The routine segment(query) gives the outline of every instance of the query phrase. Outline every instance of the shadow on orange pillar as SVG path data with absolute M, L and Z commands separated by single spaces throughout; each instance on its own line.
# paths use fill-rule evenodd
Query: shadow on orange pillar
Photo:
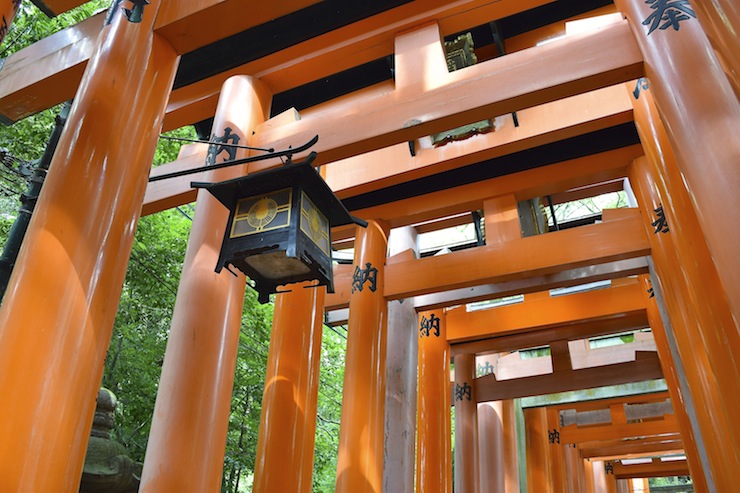
M 505 493 L 519 493 L 520 489 L 519 472 L 519 465 L 518 442 L 516 426 L 516 407 L 513 398 L 502 401 L 504 445 Z
M 691 473 L 694 490 L 698 493 L 708 492 L 701 460 L 697 447 L 691 422 L 686 410 L 688 403 L 679 382 L 679 375 L 676 368 L 668 339 L 655 298 L 653 286 L 647 273 L 637 276 L 644 291 L 648 319 L 654 338 L 661 365 L 673 406 L 680 428 L 682 441 Z
M 416 482 L 418 493 L 452 493 L 452 463 L 450 403 L 450 348 L 446 335 L 446 319 L 443 309 L 419 313 L 418 384 L 418 418 Z M 439 331 L 434 330 L 438 325 Z
M 740 415 L 740 403 L 733 397 L 740 393 L 736 355 L 732 352 L 739 344 L 735 342 L 737 334 L 723 323 L 723 311 L 706 311 L 719 300 L 711 299 L 717 287 L 702 282 L 712 270 L 707 268 L 703 273 L 698 265 L 692 265 L 699 259 L 677 255 L 677 246 L 681 243 L 695 243 L 702 240 L 694 235 L 680 234 L 681 213 L 677 217 L 669 207 L 669 197 L 662 197 L 656 178 L 660 177 L 651 171 L 646 158 L 639 158 L 630 167 L 630 180 L 640 204 L 651 245 L 656 277 L 653 281 L 662 296 L 675 340 L 677 352 L 681 361 L 693 408 L 686 411 L 695 414 L 698 428 L 694 430 L 697 446 L 705 450 L 708 461 L 704 471 L 709 490 L 732 491 L 734 481 L 729 471 L 740 466 L 740 424 L 732 417 Z
M 526 408 L 524 412 L 526 443 L 526 463 L 528 491 L 546 493 L 551 493 L 552 476 L 549 449 L 547 422 L 547 413 L 545 408 Z
M 740 208 L 729 206 L 737 202 L 737 192 L 740 188 L 740 141 L 737 137 L 737 130 L 740 126 L 740 103 L 730 83 L 721 68 L 698 20 L 688 15 L 670 16 L 663 7 L 665 3 L 648 4 L 643 0 L 616 0 L 616 5 L 627 17 L 645 61 L 645 72 L 667 133 L 675 154 L 675 158 L 702 228 L 706 242 L 728 300 L 730 309 L 736 321 L 740 321 L 740 257 L 737 253 L 740 242 L 740 229 L 733 226 L 740 223 Z M 740 450 L 737 442 L 734 450 Z
M 293 291 L 279 294 L 276 297 L 262 408 L 255 466 L 253 492 L 258 493 L 284 492 L 311 493 L 322 333 L 323 305 L 326 290 L 325 286 L 309 287 L 309 282 L 289 286 Z
M 353 282 L 349 305 L 348 335 L 338 455 L 336 491 L 340 493 L 378 493 L 382 492 L 383 468 L 385 385 L 385 365 L 387 330 L 387 303 L 383 295 L 384 269 L 389 229 L 386 224 L 371 220 L 366 228 L 357 228 L 354 259 L 355 270 L 366 273 Z
M 740 4 L 735 0 L 692 0 L 691 5 L 695 11 L 709 40 L 716 51 L 718 57 L 739 99 L 740 97 L 740 39 L 737 35 L 740 31 Z
M 77 492 L 98 391 L 132 241 L 167 100 L 177 66 L 177 55 L 169 44 L 151 32 L 160 1 L 155 0 L 145 8 L 142 23 L 132 24 L 119 14 L 103 30 L 84 75 L 8 287 L 0 315 L 0 491 Z
M 246 279 L 240 274 L 236 276 L 225 270 L 217 274 L 215 269 L 229 213 L 207 190 L 200 190 L 198 197 L 163 366 L 141 481 L 140 492 L 158 493 L 163 492 L 218 492 L 220 487 Z M 268 116 L 271 96 L 258 80 L 245 76 L 236 76 L 227 80 L 223 85 L 213 127 L 216 135 L 224 134 L 226 127 L 240 137 L 239 144 L 248 143 L 253 128 Z M 245 168 L 233 167 L 208 172 L 207 181 L 220 181 L 240 176 Z M 226 161 L 228 151 L 215 157 Z M 240 157 L 246 151 L 238 149 L 235 157 Z
M 455 422 L 454 477 L 454 491 L 464 493 L 477 493 L 479 489 L 478 430 L 477 415 L 477 404 L 475 392 L 476 365 L 474 354 L 459 354 L 454 357 L 454 390 Z

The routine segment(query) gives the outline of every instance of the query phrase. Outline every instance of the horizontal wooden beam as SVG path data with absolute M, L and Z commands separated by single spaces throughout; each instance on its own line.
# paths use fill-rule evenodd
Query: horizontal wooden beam
M 476 379 L 476 396 L 478 402 L 485 402 L 541 395 L 649 380 L 662 378 L 662 370 L 656 353 L 650 353 L 638 352 L 635 361 L 569 371 L 555 372 L 550 374 L 497 381 L 494 373 Z M 561 431 L 561 442 L 566 443 L 578 443 L 570 438 L 564 439 Z
M 608 441 L 599 441 L 583 442 L 579 444 L 579 451 L 582 458 L 588 458 L 592 460 L 612 460 L 622 458 L 635 458 L 668 454 L 676 454 L 684 451 L 684 446 L 680 435 L 665 435 L 665 436 L 634 439 L 627 441 L 620 440 Z
M 447 333 L 448 341 L 452 344 L 521 332 L 555 328 L 576 324 L 596 323 L 601 320 L 619 318 L 640 313 L 645 310 L 644 293 L 639 283 L 632 282 L 623 285 L 561 296 L 542 296 L 529 300 L 525 297 L 523 302 L 493 308 L 468 311 L 464 305 L 448 311 L 446 315 Z
M 357 66 L 392 55 L 394 50 L 394 38 L 398 33 L 432 21 L 437 21 L 442 37 L 545 4 L 550 0 L 501 0 L 493 2 L 489 0 L 416 0 L 295 45 L 288 48 L 173 91 L 165 118 L 165 130 L 206 119 L 213 115 L 223 82 L 230 76 L 240 74 L 250 74 L 260 79 L 276 94 Z M 187 43 L 193 43 L 204 35 L 200 33 L 188 39 Z
M 613 463 L 615 479 L 646 478 L 657 477 L 686 476 L 690 475 L 688 464 L 685 459 L 663 461 L 659 458 L 654 458 L 651 463 L 626 465 L 618 462 Z
M 650 250 L 645 231 L 638 211 L 634 209 L 630 217 L 582 227 L 513 240 L 504 243 L 473 248 L 444 255 L 405 261 L 388 266 L 385 271 L 384 292 L 387 299 L 404 299 L 431 293 L 542 276 L 577 268 L 647 255 Z
M 632 119 L 632 106 L 622 85 L 606 88 L 538 106 L 519 112 L 519 126 L 515 127 L 509 116 L 504 119 L 504 125 L 496 131 L 460 142 L 454 142 L 440 148 L 419 149 L 416 156 L 410 156 L 407 144 L 396 145 L 339 161 L 323 168 L 326 181 L 339 198 L 345 198 L 472 164 L 529 148 L 624 123 Z M 358 216 L 385 219 L 395 227 L 482 208 L 482 201 L 489 198 L 492 190 L 502 193 L 515 192 L 519 201 L 626 176 L 627 166 L 643 153 L 640 145 L 634 145 L 583 157 L 513 175 L 508 175 L 457 188 L 456 194 L 441 192 L 354 212 Z M 189 183 L 200 179 L 198 174 L 148 184 L 143 209 L 144 215 L 193 201 L 196 194 Z M 206 150 L 202 149 L 186 158 L 154 168 L 151 175 L 202 167 Z M 394 167 L 377 166 L 378 162 L 394 162 Z
M 326 111 L 317 111 L 296 122 L 255 133 L 253 145 L 285 148 L 305 143 L 318 133 L 321 138 L 315 149 L 319 154 L 316 164 L 329 163 L 348 157 L 416 139 L 465 124 L 527 108 L 638 78 L 644 73 L 643 61 L 627 23 L 623 21 L 587 34 L 580 34 L 474 65 L 451 73 L 434 82 L 434 87 L 419 94 L 393 91 L 377 93 L 361 102 L 349 99 L 346 105 L 337 105 Z M 253 170 L 263 169 L 276 164 L 266 164 Z
M 393 53 L 393 39 L 396 33 L 436 19 L 444 36 L 544 4 L 551 0 L 499 0 L 461 0 L 450 2 L 442 0 L 417 0 L 306 41 L 172 92 L 165 119 L 164 129 L 169 130 L 213 117 L 222 83 L 231 75 L 246 74 L 262 79 L 275 94 Z M 0 113 L 7 122 L 14 122 L 74 97 L 105 14 L 101 14 L 91 24 L 97 26 L 93 31 L 87 29 L 87 21 L 50 36 L 10 56 L 0 72 Z M 232 15 L 244 6 L 237 0 L 201 0 L 189 2 L 164 2 L 155 22 L 156 32 L 164 37 L 182 54 L 312 4 L 317 0 L 294 0 L 250 6 L 248 15 Z M 74 3 L 80 0 L 49 0 L 58 3 Z M 207 25 L 218 25 L 219 29 L 206 29 Z
M 417 311 L 431 310 L 520 294 L 525 294 L 605 280 L 622 278 L 647 272 L 648 266 L 645 256 L 562 271 L 554 274 L 539 276 L 518 280 L 452 290 L 414 297 L 413 303 Z M 348 307 L 349 299 L 347 290 L 342 289 L 327 295 L 325 306 L 328 323 L 341 325 L 346 322 L 346 313 L 335 313 Z M 336 266 L 334 276 L 336 285 L 342 286 L 351 285 L 351 274 L 345 266 Z
M 95 16 L 40 40 L 33 44 L 9 56 L 0 69 L 0 121 L 9 124 L 70 99 L 74 98 L 78 86 L 103 24 L 105 12 Z

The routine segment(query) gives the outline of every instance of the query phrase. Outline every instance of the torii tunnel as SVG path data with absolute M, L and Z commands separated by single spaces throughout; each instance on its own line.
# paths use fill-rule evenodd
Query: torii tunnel
M 242 273 L 214 272 L 228 213 L 207 191 L 190 188 L 191 181 L 221 181 L 279 166 L 277 158 L 153 182 L 148 177 L 200 167 L 206 162 L 208 144 L 185 144 L 177 161 L 151 169 L 159 133 L 192 124 L 217 137 L 227 130 L 251 147 L 296 149 L 317 134 L 315 167 L 349 212 L 369 225 L 333 228 L 333 249 L 353 249 L 352 262 L 334 264 L 334 290 L 295 288 L 276 295 L 253 492 L 310 492 L 316 419 L 318 354 L 323 323 L 349 325 L 335 490 L 341 493 L 452 492 L 459 492 L 594 492 L 646 491 L 649 476 L 691 475 L 694 492 L 736 492 L 740 458 L 740 205 L 736 199 L 740 184 L 740 8 L 735 0 L 422 0 L 245 2 L 240 0 L 116 1 L 107 20 L 104 12 L 39 41 L 8 57 L 0 69 L 0 116 L 7 125 L 69 99 L 74 100 L 0 311 L 0 492 L 77 492 L 103 367 L 138 218 L 195 201 L 196 209 L 173 316 L 139 492 L 219 492 L 245 283 Z M 598 219 L 547 226 L 543 209 L 612 191 L 624 191 L 630 207 L 600 210 Z M 475 244 L 430 257 L 419 251 L 418 236 L 473 221 L 479 230 Z M 585 398 L 585 390 L 660 380 L 661 388 Z M 633 331 L 634 341 L 610 348 L 593 348 L 590 339 Z M 55 15 L 79 5 L 81 0 L 44 0 L 43 11 Z M 573 401 L 543 399 L 523 408 L 520 401 L 562 392 L 583 396 Z M 524 361 L 520 354 L 529 348 L 546 348 L 545 355 Z M 513 298 L 518 303 L 491 302 L 471 311 L 469 303 Z M 10 20 L 19 3 L 5 0 Z M 251 152 L 240 147 L 231 158 L 244 158 Z

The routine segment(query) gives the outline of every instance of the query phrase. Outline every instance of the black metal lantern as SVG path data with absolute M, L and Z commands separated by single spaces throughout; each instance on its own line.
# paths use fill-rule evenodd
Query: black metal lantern
M 192 183 L 192 187 L 206 189 L 231 211 L 216 269 L 217 273 L 231 264 L 252 279 L 259 294 L 259 302 L 268 302 L 270 293 L 276 293 L 278 286 L 308 280 L 319 280 L 318 285 L 326 285 L 329 292 L 333 292 L 333 273 L 331 259 L 331 227 L 354 223 L 365 227 L 367 223 L 351 215 L 312 166 L 316 153 L 312 152 L 304 161 L 218 183 Z

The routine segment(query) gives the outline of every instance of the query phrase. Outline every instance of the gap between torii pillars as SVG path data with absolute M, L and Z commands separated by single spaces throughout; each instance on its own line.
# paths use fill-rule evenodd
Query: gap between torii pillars
M 234 275 L 225 269 L 218 275 L 215 271 L 229 212 L 207 190 L 199 190 L 195 212 L 176 301 L 149 438 L 140 488 L 140 493 L 181 492 L 206 493 L 219 491 L 221 480 L 246 279 L 242 274 Z M 272 97 L 260 81 L 248 76 L 234 76 L 223 84 L 212 132 L 220 137 L 229 126 L 232 134 L 240 136 L 238 144 L 248 144 L 252 129 L 268 116 Z M 242 165 L 209 172 L 206 181 L 218 182 L 239 176 L 246 170 Z M 235 158 L 247 155 L 244 149 L 236 149 Z M 216 155 L 226 161 L 230 156 Z
M 385 395 L 385 368 L 387 336 L 387 303 L 383 294 L 384 273 L 389 229 L 388 224 L 370 219 L 366 228 L 356 227 L 354 260 L 355 272 L 349 303 L 348 336 L 343 391 L 342 410 L 338 451 L 336 493 L 381 493 L 383 482 Z
M 452 493 L 452 467 L 450 381 L 450 348 L 446 334 L 446 319 L 444 309 L 423 312 L 418 315 L 419 332 L 418 353 L 418 393 L 417 420 L 418 424 L 416 481 L 417 493 Z
M 257 447 L 253 493 L 289 492 L 294 493 L 310 493 L 312 489 L 312 480 L 321 349 L 323 312 L 326 286 L 310 287 L 310 283 L 300 283 L 284 287 L 293 290 L 276 295 Z
M 740 229 L 734 226 L 740 223 L 740 208 L 730 206 L 737 202 L 737 192 L 740 188 L 740 141 L 737 137 L 737 130 L 740 126 L 740 103 L 719 63 L 699 21 L 692 16 L 675 10 L 676 5 L 660 2 L 649 4 L 643 0 L 616 0 L 616 5 L 626 16 L 645 61 L 645 72 L 676 158 L 697 215 L 736 323 L 740 320 L 740 257 L 737 253 L 740 242 Z
M 691 5 L 695 11 L 709 40 L 716 51 L 718 59 L 720 60 L 727 75 L 734 88 L 736 94 L 740 99 L 740 36 L 740 3 L 735 0 L 692 0 Z
M 0 491 L 77 492 L 101 378 L 126 267 L 154 153 L 178 59 L 170 44 L 151 32 L 160 1 L 154 0 L 145 7 L 141 23 L 129 23 L 119 11 L 102 31 L 81 82 L 32 219 L 5 296 L 0 317 Z
M 383 491 L 407 492 L 414 493 L 414 483 L 416 423 L 418 342 L 417 317 L 413 298 L 388 301 L 388 329 L 386 369 L 385 443 L 384 448 Z M 416 258 L 418 253 L 416 230 L 410 226 L 392 229 L 389 238 L 389 259 L 401 253 L 405 259 Z

